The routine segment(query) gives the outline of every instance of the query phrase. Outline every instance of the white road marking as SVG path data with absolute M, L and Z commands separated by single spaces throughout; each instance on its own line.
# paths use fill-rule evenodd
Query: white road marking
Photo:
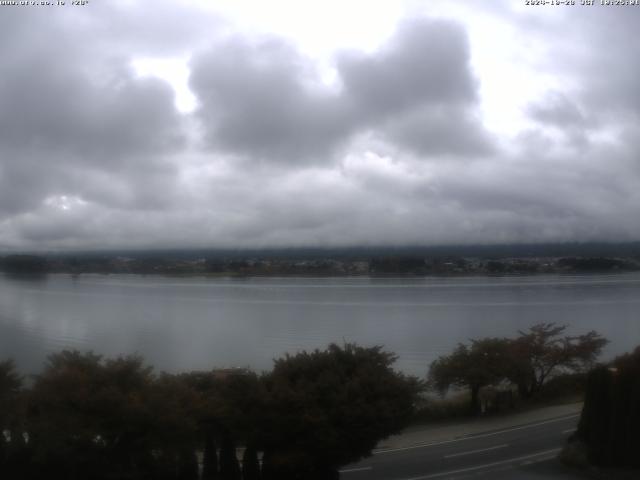
M 490 468 L 490 467 L 512 463 L 522 462 L 532 458 L 539 457 L 545 455 L 552 455 L 549 459 L 559 452 L 562 448 L 555 448 L 557 449 L 548 450 L 524 456 L 514 458 L 471 467 L 432 474 L 424 476 L 414 477 L 408 478 L 403 480 L 424 480 L 452 475 Z M 543 459 L 539 459 L 538 462 L 543 461 Z
M 372 470 L 372 467 L 370 466 L 366 466 L 368 467 L 363 467 L 347 469 L 339 470 L 339 473 L 348 473 L 355 472 Z
M 403 451 L 447 444 L 474 439 L 483 438 L 525 429 L 532 428 L 542 425 L 558 422 L 581 416 L 579 414 L 573 414 L 573 415 L 532 424 L 521 426 L 484 434 L 471 435 L 454 439 L 438 442 L 434 442 L 414 445 L 407 447 L 384 449 L 376 450 L 371 453 L 374 455 L 397 452 L 398 451 Z
M 509 446 L 508 444 L 503 444 L 501 445 L 496 446 L 480 449 L 474 450 L 458 453 L 447 455 L 444 456 L 444 458 L 452 458 L 462 456 L 469 455 L 477 453 L 489 451 L 498 449 L 505 448 Z
M 576 431 L 578 429 L 574 428 L 570 428 L 572 429 L 563 430 L 561 433 L 563 434 L 572 433 Z

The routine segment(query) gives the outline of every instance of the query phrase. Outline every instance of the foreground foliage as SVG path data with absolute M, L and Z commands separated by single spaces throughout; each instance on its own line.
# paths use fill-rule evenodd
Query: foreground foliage
M 640 430 L 640 346 L 632 353 L 619 357 L 608 366 L 601 366 L 589 372 L 585 401 L 577 432 L 572 440 L 574 442 L 582 442 L 586 447 L 586 454 L 590 463 L 601 466 L 631 467 L 640 468 L 640 438 L 637 434 Z
M 411 418 L 420 387 L 418 380 L 396 373 L 390 368 L 396 357 L 376 347 L 367 349 L 351 345 L 343 347 L 333 345 L 327 350 L 288 356 L 275 362 L 274 370 L 266 377 L 268 406 L 267 427 L 263 431 L 269 433 L 262 443 L 268 446 L 265 453 L 266 465 L 274 479 L 298 478 L 333 478 L 339 466 L 356 461 L 368 455 L 379 440 L 401 430 Z
M 368 455 L 379 440 L 402 429 L 409 422 L 421 385 L 417 380 L 397 373 L 392 368 L 395 357 L 378 347 L 364 348 L 348 344 L 309 353 L 305 352 L 277 360 L 272 371 L 261 376 L 246 370 L 216 370 L 175 375 L 157 374 L 137 356 L 108 359 L 93 354 L 66 351 L 50 356 L 41 374 L 26 388 L 11 361 L 0 364 L 0 478 L 13 479 L 225 479 L 229 480 L 278 479 L 320 479 L 337 478 L 337 467 Z M 243 449 L 242 464 L 237 459 Z

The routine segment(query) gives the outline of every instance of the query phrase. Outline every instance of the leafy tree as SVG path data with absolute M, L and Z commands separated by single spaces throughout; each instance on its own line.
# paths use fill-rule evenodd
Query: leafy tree
M 478 414 L 481 409 L 479 393 L 482 387 L 499 383 L 506 378 L 509 348 L 509 340 L 502 338 L 487 338 L 479 340 L 472 340 L 470 345 L 459 344 L 452 354 L 440 357 L 431 364 L 429 372 L 429 383 L 443 394 L 452 386 L 469 388 L 471 393 L 469 409 L 472 414 Z
M 267 392 L 268 404 L 263 415 L 263 436 L 260 440 L 265 452 L 263 459 L 263 478 L 276 478 L 283 480 L 290 478 L 321 479 L 337 478 L 337 467 L 368 456 L 379 440 L 399 431 L 407 424 L 412 415 L 421 387 L 419 380 L 395 372 L 391 367 L 397 357 L 379 347 L 365 348 L 350 344 L 340 346 L 332 344 L 326 350 L 301 353 L 276 360 L 273 371 L 264 377 Z
M 540 390 L 548 379 L 559 372 L 568 372 L 585 371 L 591 367 L 608 341 L 593 330 L 584 335 L 574 336 L 563 336 L 567 326 L 559 326 L 553 323 L 541 323 L 533 326 L 526 332 L 519 331 L 520 336 L 511 342 L 509 379 L 517 385 L 520 395 L 524 398 L 530 398 Z
M 450 386 L 469 388 L 471 394 L 470 409 L 473 414 L 480 412 L 480 390 L 485 386 L 494 385 L 507 380 L 516 385 L 522 398 L 529 398 L 538 393 L 548 380 L 559 373 L 572 373 L 586 371 L 594 362 L 608 341 L 594 331 L 578 336 L 562 336 L 567 327 L 548 323 L 533 325 L 526 333 L 521 331 L 519 337 L 514 339 L 498 338 L 487 338 L 471 341 L 470 345 L 461 344 L 449 355 L 442 356 L 431 364 L 429 374 L 430 384 L 444 394 Z
M 233 441 L 245 444 L 254 443 L 256 438 L 262 434 L 260 420 L 264 412 L 267 393 L 263 384 L 255 373 L 242 369 L 225 372 L 215 378 L 214 389 L 208 393 L 206 398 L 209 402 L 209 406 L 214 408 L 209 412 L 213 414 L 217 423 L 221 447 L 226 437 L 230 437 Z
M 43 373 L 37 377 L 30 393 L 28 421 L 30 444 L 33 454 L 31 464 L 29 469 L 34 477 L 52 472 L 63 478 L 77 478 L 80 473 L 90 476 L 103 468 L 99 461 L 99 452 L 104 445 L 93 440 L 100 434 L 99 421 L 94 402 L 90 399 L 104 379 L 101 370 L 101 357 L 91 353 L 83 354 L 76 352 L 64 351 L 49 357 Z
M 151 474 L 161 479 L 161 470 L 179 471 L 179 466 L 187 466 L 189 455 L 188 450 L 192 445 L 192 423 L 186 413 L 189 409 L 189 391 L 183 389 L 169 376 L 157 379 L 139 357 L 125 357 L 106 361 L 94 354 L 65 351 L 49 357 L 43 373 L 36 378 L 30 397 L 29 430 L 33 452 L 32 468 L 34 476 L 42 476 L 55 471 L 62 478 L 103 478 L 111 476 L 136 478 Z

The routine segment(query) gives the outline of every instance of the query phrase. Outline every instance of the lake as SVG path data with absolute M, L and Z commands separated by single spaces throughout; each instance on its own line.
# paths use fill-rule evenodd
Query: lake
M 326 346 L 329 342 L 355 342 L 363 346 L 382 345 L 399 356 L 396 367 L 406 372 L 423 376 L 432 360 L 468 339 L 486 336 L 512 336 L 538 322 L 555 322 L 568 325 L 568 333 L 579 334 L 595 329 L 611 341 L 603 358 L 610 358 L 640 344 L 640 273 L 629 274 L 572 276 L 550 275 L 516 277 L 338 278 L 177 278 L 128 275 L 51 275 L 38 279 L 19 279 L 0 275 L 0 358 L 12 357 L 23 372 L 38 372 L 47 354 L 67 348 L 88 350 L 107 355 L 139 353 L 159 370 L 176 371 L 237 366 L 261 370 L 270 368 L 273 359 L 287 352 Z

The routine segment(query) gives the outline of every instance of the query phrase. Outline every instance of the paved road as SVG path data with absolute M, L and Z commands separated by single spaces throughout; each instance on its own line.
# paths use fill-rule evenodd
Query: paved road
M 461 438 L 433 443 L 379 451 L 373 456 L 356 464 L 350 465 L 341 470 L 341 480 L 417 480 L 465 478 L 497 479 L 556 478 L 577 478 L 564 472 L 555 458 L 568 437 L 575 429 L 579 415 L 574 414 L 566 416 L 501 430 L 487 432 Z

